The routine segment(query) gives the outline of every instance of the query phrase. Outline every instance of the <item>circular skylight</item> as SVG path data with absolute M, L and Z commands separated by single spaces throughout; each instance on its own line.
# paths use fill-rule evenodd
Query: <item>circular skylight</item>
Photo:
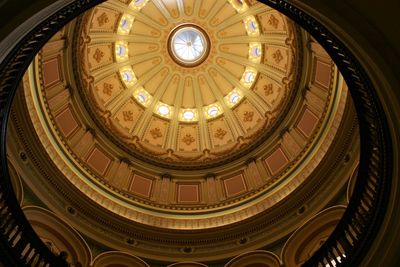
M 188 26 L 184 25 L 173 32 L 170 38 L 169 42 L 169 48 L 171 55 L 177 63 L 186 66 L 192 66 L 200 64 L 205 58 L 207 54 L 209 45 L 208 40 L 203 32 L 198 28 L 194 26 Z

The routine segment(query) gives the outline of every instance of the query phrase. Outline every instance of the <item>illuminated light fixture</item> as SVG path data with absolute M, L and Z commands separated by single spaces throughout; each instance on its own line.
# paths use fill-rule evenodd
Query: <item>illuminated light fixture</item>
M 233 7 L 238 13 L 242 13 L 246 11 L 247 9 L 248 11 L 248 6 L 245 2 L 244 0 L 229 0 L 230 3 Z
M 247 67 L 241 79 L 241 83 L 248 88 L 250 88 L 254 82 L 256 78 L 257 72 L 257 70 L 253 68 L 249 67 Z
M 124 56 L 126 51 L 125 52 L 125 47 L 121 45 L 118 45 L 117 48 L 117 52 L 118 56 L 122 57 Z
M 125 42 L 120 41 L 115 43 L 115 49 L 116 57 L 117 61 L 123 61 L 127 59 L 128 59 L 128 46 L 126 42 Z
M 195 115 L 194 116 L 194 112 L 190 111 L 185 111 L 183 114 L 183 118 L 186 120 L 193 120 Z
M 247 25 L 250 30 L 251 31 L 255 31 L 257 30 L 257 26 L 255 22 L 251 20 L 247 22 Z
M 254 16 L 249 16 L 244 19 L 244 21 L 245 27 L 248 34 L 248 35 L 253 36 L 259 36 L 260 32 L 259 31 L 259 27 L 257 22 Z
M 128 71 L 124 71 L 122 74 L 123 78 L 124 81 L 128 82 L 132 81 L 133 77 L 133 74 L 132 73 Z
M 256 63 L 260 63 L 261 59 L 262 52 L 262 48 L 261 43 L 250 43 L 249 48 L 249 58 L 252 62 Z
M 120 70 L 120 72 L 121 78 L 123 82 L 124 82 L 126 86 L 130 86 L 134 85 L 137 81 L 137 80 L 133 71 L 130 67 L 126 67 Z
M 261 49 L 258 47 L 253 47 L 251 51 L 252 51 L 252 56 L 255 57 L 259 57 L 261 54 Z
M 148 0 L 132 0 L 132 1 L 129 6 L 134 10 L 140 10 L 147 4 Z
M 163 117 L 167 118 L 171 118 L 172 114 L 172 107 L 168 106 L 168 105 L 161 102 L 159 102 L 156 106 L 156 110 L 155 108 L 156 113 Z
M 252 83 L 254 79 L 255 76 L 253 72 L 251 71 L 247 71 L 244 76 L 244 79 L 246 83 Z
M 130 30 L 131 30 L 134 19 L 131 15 L 125 14 L 121 17 L 119 24 L 118 30 L 118 34 L 125 35 L 129 34 Z
M 233 89 L 229 94 L 225 96 L 225 100 L 226 104 L 230 107 L 232 107 L 238 104 L 243 97 L 242 93 L 237 89 Z
M 146 107 L 148 107 L 151 102 L 152 98 L 152 96 L 142 87 L 138 89 L 133 94 L 136 100 L 142 105 Z
M 207 57 L 209 53 L 209 40 L 206 33 L 202 29 L 195 25 L 189 24 L 182 24 L 173 30 L 170 35 L 168 39 L 168 49 L 169 53 L 172 58 L 176 63 L 185 67 L 193 67 L 198 65 L 202 63 Z
M 229 99 L 230 102 L 234 104 L 235 103 L 237 103 L 240 98 L 241 97 L 237 94 L 235 93 L 231 95 Z
M 243 97 L 242 93 L 237 89 L 233 89 L 229 94 L 225 96 L 225 100 L 226 104 L 230 107 L 232 107 L 236 105 L 240 102 Z
M 180 119 L 183 121 L 188 121 L 188 122 L 192 121 L 196 121 L 197 119 L 197 110 L 193 109 L 182 109 L 180 113 Z
M 170 112 L 169 108 L 168 107 L 163 105 L 164 106 L 160 106 L 158 109 L 159 113 L 164 116 L 167 116 Z
M 142 93 L 139 93 L 137 96 L 138 100 L 143 103 L 145 103 L 147 100 L 148 99 L 146 95 Z
M 208 106 L 204 107 L 204 112 L 207 119 L 216 117 L 221 114 L 222 114 L 222 110 L 219 104 L 220 103 L 215 103 Z
M 215 117 L 214 116 L 218 115 L 219 110 L 218 109 L 218 108 L 214 106 L 215 107 L 210 107 L 207 112 L 209 116 Z
M 125 18 L 123 18 L 120 23 L 120 26 L 121 30 L 127 30 L 129 27 L 129 21 Z

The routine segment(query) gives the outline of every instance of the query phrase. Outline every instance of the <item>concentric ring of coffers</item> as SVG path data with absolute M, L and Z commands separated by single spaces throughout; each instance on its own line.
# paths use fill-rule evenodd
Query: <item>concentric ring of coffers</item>
M 27 114 L 50 161 L 61 175 L 50 175 L 41 177 L 62 194 L 76 197 L 76 217 L 71 219 L 78 228 L 95 240 L 110 244 L 114 250 L 135 251 L 135 256 L 166 261 L 173 257 L 186 264 L 189 257 L 195 261 L 214 260 L 230 257 L 249 246 L 263 247 L 277 242 L 290 234 L 306 215 L 302 214 L 308 207 L 297 208 L 286 204 L 305 200 L 309 192 L 321 192 L 319 206 L 328 205 L 335 194 L 336 186 L 345 179 L 329 173 L 329 178 L 312 176 L 324 163 L 327 151 L 336 148 L 337 134 L 347 140 L 347 130 L 339 129 L 349 101 L 345 84 L 332 60 L 312 38 L 304 39 L 304 73 L 296 100 L 279 121 L 279 112 L 295 83 L 296 70 L 288 71 L 284 65 L 297 60 L 294 42 L 301 40 L 289 35 L 291 24 L 281 14 L 265 7 L 241 5 L 244 1 L 217 1 L 219 10 L 234 11 L 237 16 L 216 12 L 209 16 L 209 25 L 201 23 L 211 11 L 187 7 L 183 10 L 166 5 L 162 12 L 169 14 L 168 20 L 157 15 L 156 1 L 114 1 L 100 5 L 70 26 L 57 33 L 36 58 L 24 80 Z M 191 170 L 168 168 L 143 159 L 120 148 L 116 138 L 122 138 L 125 146 L 136 145 L 144 147 L 131 147 L 144 154 L 151 152 L 164 163 L 171 159 L 182 165 L 201 159 L 195 151 L 186 151 L 180 142 L 192 144 L 197 137 L 183 129 L 201 129 L 200 135 L 218 139 L 233 133 L 229 123 L 237 127 L 235 131 L 247 129 L 239 118 L 246 117 L 246 123 L 257 123 L 257 115 L 271 122 L 280 121 L 268 140 L 239 160 L 211 168 Z M 188 23 L 200 25 L 210 40 L 210 51 L 205 60 L 197 66 L 188 68 L 174 62 L 167 48 L 168 39 L 175 28 Z M 231 90 L 221 91 L 218 99 L 209 98 L 205 105 L 202 101 L 199 106 L 184 106 L 175 99 L 187 99 L 187 88 L 197 89 L 200 98 L 193 97 L 194 102 L 201 100 L 223 87 L 222 77 L 230 77 L 228 81 L 236 81 Z M 273 266 L 279 258 L 269 253 L 254 252 L 236 257 L 230 264 L 235 265 L 253 259 L 255 264 L 268 258 Z M 119 255 L 102 254 L 98 258 L 99 264 L 118 259 L 146 264 L 131 255 Z M 84 57 L 90 58 L 93 65 L 75 69 L 92 75 L 76 83 L 73 68 L 85 63 Z M 216 147 L 210 139 L 211 148 L 204 153 L 225 155 L 231 152 L 223 143 Z M 181 240 L 187 233 L 198 231 L 202 234 L 189 240 L 190 245 L 182 246 Z M 260 55 L 259 62 L 251 62 L 252 41 L 263 44 L 253 52 Z M 163 96 L 150 89 L 162 88 L 163 82 L 155 83 L 159 77 L 167 81 Z M 238 150 L 246 148 L 246 135 L 238 137 Z M 162 25 L 157 27 L 144 19 L 149 13 Z M 276 114 L 259 112 L 268 105 L 276 109 Z M 182 22 L 181 15 L 198 14 L 197 18 Z M 255 80 L 247 89 L 241 82 L 242 78 Z M 250 36 L 247 29 L 259 29 L 259 36 Z M 144 129 L 140 138 L 131 134 L 140 128 Z M 259 10 L 260 14 L 246 16 L 252 8 Z M 224 129 L 219 123 L 221 119 L 227 121 L 228 127 Z M 256 69 L 257 73 L 245 73 L 248 67 Z M 233 63 L 243 63 L 236 73 Z M 145 147 L 144 136 L 153 147 Z M 168 149 L 166 144 L 175 145 L 176 150 Z M 248 112 L 239 113 L 243 104 Z M 152 125 L 153 119 L 165 124 Z M 77 29 L 87 30 L 83 36 Z M 291 229 L 281 222 L 290 222 Z M 195 0 L 200 7 L 205 2 Z M 229 106 L 227 100 L 238 104 Z M 247 133 L 257 135 L 251 128 Z M 334 158 L 335 162 L 342 162 L 340 158 Z M 174 91 L 174 81 L 179 89 Z M 200 87 L 202 78 L 204 87 Z
M 78 52 L 84 63 L 78 63 L 80 79 L 85 89 L 82 93 L 95 117 L 100 118 L 110 136 L 120 136 L 115 139 L 128 151 L 138 157 L 171 168 L 214 166 L 222 161 L 229 162 L 228 158 L 249 151 L 262 141 L 290 104 L 297 81 L 296 74 L 299 63 L 298 40 L 293 23 L 277 13 L 273 16 L 274 22 L 272 27 L 266 17 L 274 12 L 269 8 L 252 8 L 245 2 L 227 1 L 201 2 L 195 5 L 190 1 L 184 2 L 185 7 L 181 8 L 173 1 L 146 1 L 138 3 L 133 1 L 125 7 L 110 2 L 96 8 L 92 13 L 85 16 L 80 37 L 84 42 L 79 45 Z M 197 36 L 203 50 L 195 60 L 185 60 L 179 53 L 189 57 L 191 41 L 183 42 L 178 53 L 173 44 L 180 35 L 190 32 Z
M 139 218 L 140 223 L 171 229 L 196 229 L 211 228 L 233 223 L 249 218 L 271 207 L 289 195 L 304 182 L 323 156 L 324 152 L 313 150 L 316 143 L 329 147 L 336 130 L 332 123 L 340 123 L 347 97 L 345 85 L 328 55 L 313 41 L 305 52 L 312 59 L 307 67 L 312 74 L 303 79 L 310 88 L 293 105 L 286 115 L 290 118 L 266 141 L 240 160 L 195 172 L 191 171 L 168 169 L 130 154 L 118 145 L 117 139 L 124 140 L 123 144 L 144 154 L 150 151 L 166 163 L 174 159 L 183 166 L 190 155 L 192 161 L 205 162 L 204 154 L 212 161 L 212 155 L 229 157 L 236 149 L 240 151 L 260 133 L 257 129 L 248 128 L 247 136 L 239 136 L 237 142 L 223 143 L 224 138 L 233 134 L 232 128 L 225 125 L 230 121 L 237 132 L 245 126 L 266 122 L 271 125 L 279 119 L 280 109 L 294 84 L 293 76 L 286 77 L 287 71 L 293 75 L 296 71 L 273 65 L 271 61 L 288 63 L 283 54 L 290 54 L 287 42 L 296 40 L 289 36 L 290 24 L 281 14 L 267 7 L 258 6 L 258 36 L 250 36 L 246 25 L 252 20 L 235 9 L 230 2 L 218 1 L 220 10 L 233 10 L 238 15 L 225 25 L 218 22 L 225 13 L 215 13 L 209 23 L 202 26 L 212 44 L 216 42 L 216 35 L 225 36 L 216 47 L 230 56 L 222 60 L 229 65 L 228 60 L 240 60 L 231 49 L 238 46 L 237 53 L 242 54 L 245 62 L 250 64 L 248 40 L 271 40 L 263 46 L 263 60 L 252 67 L 258 66 L 254 84 L 240 91 L 226 91 L 227 96 L 240 103 L 233 107 L 225 106 L 224 115 L 209 119 L 199 110 L 186 107 L 181 111 L 184 119 L 200 118 L 198 123 L 181 122 L 165 100 L 161 102 L 154 101 L 156 94 L 149 90 L 153 81 L 163 76 L 163 70 L 171 71 L 165 92 L 177 77 L 182 100 L 186 83 L 196 75 L 208 82 L 216 84 L 223 71 L 221 59 L 211 46 L 207 60 L 197 67 L 189 68 L 187 73 L 174 63 L 164 64 L 169 58 L 168 51 L 161 48 L 160 39 L 163 34 L 166 42 L 170 33 L 181 21 L 170 23 L 159 18 L 161 25 L 165 22 L 165 32 L 161 33 L 149 23 L 145 24 L 141 21 L 147 12 L 157 19 L 157 9 L 151 1 L 141 6 L 140 11 L 131 10 L 129 21 L 122 3 L 109 1 L 88 12 L 76 25 L 61 31 L 39 55 L 35 65 L 31 67 L 24 87 L 32 118 L 41 107 L 49 122 L 42 121 L 43 125 L 53 125 L 46 130 L 60 147 L 55 148 L 65 153 L 61 159 L 54 159 L 74 186 L 111 211 L 132 220 Z M 76 50 L 83 54 L 76 63 L 82 64 L 83 75 L 94 74 L 89 77 L 76 80 L 64 60 Z M 121 48 L 117 46 L 125 40 L 115 40 L 115 26 L 131 24 L 128 34 L 119 34 L 128 40 L 155 41 L 142 47 L 139 42 L 128 42 Z M 124 83 L 124 78 L 143 92 L 141 98 L 148 103 L 148 109 L 142 109 L 134 96 L 136 91 Z M 195 148 L 196 136 L 203 136 L 202 141 L 213 146 L 200 153 Z M 83 41 L 67 47 L 65 40 L 70 40 L 70 33 L 79 29 L 76 33 Z M 243 65 L 236 74 L 238 86 L 248 67 Z M 268 108 L 274 103 L 276 109 L 263 114 L 256 108 Z M 299 162 L 303 162 L 301 175 L 292 175 Z M 209 113 L 218 113 L 224 102 L 219 102 Z M 123 60 L 118 62 L 117 53 L 132 61 L 130 66 Z M 279 74 L 284 76 L 279 84 L 270 77 Z M 188 220 L 184 214 L 198 216 L 199 220 Z M 48 150 L 53 146 L 49 140 L 42 140 Z M 228 30 L 232 26 L 233 33 L 240 28 L 242 35 L 235 35 Z M 320 140 L 331 127 L 332 131 L 328 138 Z M 244 203 L 246 212 L 234 209 Z M 117 198 L 117 202 L 109 202 L 110 194 Z M 174 145 L 178 151 L 171 150 L 166 144 Z M 79 173 L 71 173 L 68 168 L 78 169 Z M 178 216 L 172 220 L 167 217 L 172 213 Z M 213 27 L 219 26 L 221 31 L 212 32 Z M 213 214 L 206 218 L 201 215 L 209 212 Z M 141 135 L 131 136 L 136 131 L 141 131 Z M 200 23 L 201 16 L 191 23 Z M 242 101 L 238 100 L 240 93 L 244 93 Z M 181 143 L 193 150 L 186 151 Z M 142 77 L 147 77 L 148 82 L 141 82 Z M 154 109 L 165 115 L 155 115 Z M 96 125 L 88 122 L 98 119 Z M 176 116 L 172 120 L 165 116 Z M 40 107 L 34 103 L 44 103 Z M 112 132 L 111 138 L 106 131 Z M 173 94 L 175 100 L 180 98 Z

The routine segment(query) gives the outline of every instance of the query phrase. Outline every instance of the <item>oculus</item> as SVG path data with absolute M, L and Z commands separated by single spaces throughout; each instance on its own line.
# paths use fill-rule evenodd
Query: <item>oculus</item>
M 168 47 L 170 55 L 176 63 L 182 66 L 187 67 L 192 67 L 200 65 L 207 57 L 209 52 L 210 44 L 209 39 L 206 33 L 200 28 L 194 25 L 188 24 L 186 24 L 179 26 L 171 32 L 168 42 Z

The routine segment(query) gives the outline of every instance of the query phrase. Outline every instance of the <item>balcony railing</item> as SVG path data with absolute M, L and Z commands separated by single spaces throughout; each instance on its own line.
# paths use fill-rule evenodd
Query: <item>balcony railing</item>
M 303 266 L 358 266 L 363 258 L 367 253 L 378 231 L 385 213 L 390 193 L 390 185 L 393 160 L 391 140 L 385 115 L 372 83 L 358 61 L 340 40 L 324 26 L 315 19 L 301 10 L 283 0 L 263 0 L 262 2 L 276 9 L 289 17 L 310 33 L 325 49 L 337 65 L 347 83 L 355 105 L 358 117 L 360 130 L 360 165 L 354 192 L 344 215 L 330 237 L 312 257 Z
M 55 256 L 40 239 L 35 232 L 24 215 L 18 202 L 13 192 L 7 165 L 6 143 L 7 123 L 13 97 L 22 78 L 27 68 L 39 51 L 50 38 L 67 23 L 86 10 L 104 1 L 105 0 L 77 0 L 59 10 L 45 20 L 41 22 L 17 43 L 0 65 L 0 157 L 1 161 L 0 166 L 0 254 L 0 261 L 6 266 L 55 266 L 59 267 L 68 266 L 63 254 Z
M 286 1 L 280 0 L 260 0 L 264 3 L 283 13 L 295 21 L 312 35 L 326 50 L 338 66 L 348 85 L 355 104 L 359 120 L 361 147 L 360 167 L 354 192 L 344 215 L 330 237 L 312 257 L 303 266 L 358 266 L 377 234 L 388 203 L 392 166 L 392 160 L 391 141 L 384 112 L 370 80 L 357 60 L 341 41 L 337 38 L 315 19 Z M 41 48 L 60 28 L 83 12 L 105 0 L 76 0 L 43 21 L 17 43 L 0 65 L 0 155 L 1 159 L 0 170 L 0 253 L 1 259 L 6 266 L 67 266 L 66 261 L 60 256 L 54 255 L 39 238 L 25 217 L 13 192 L 7 166 L 6 147 L 6 134 L 8 117 L 12 101 L 20 81 L 30 63 Z

